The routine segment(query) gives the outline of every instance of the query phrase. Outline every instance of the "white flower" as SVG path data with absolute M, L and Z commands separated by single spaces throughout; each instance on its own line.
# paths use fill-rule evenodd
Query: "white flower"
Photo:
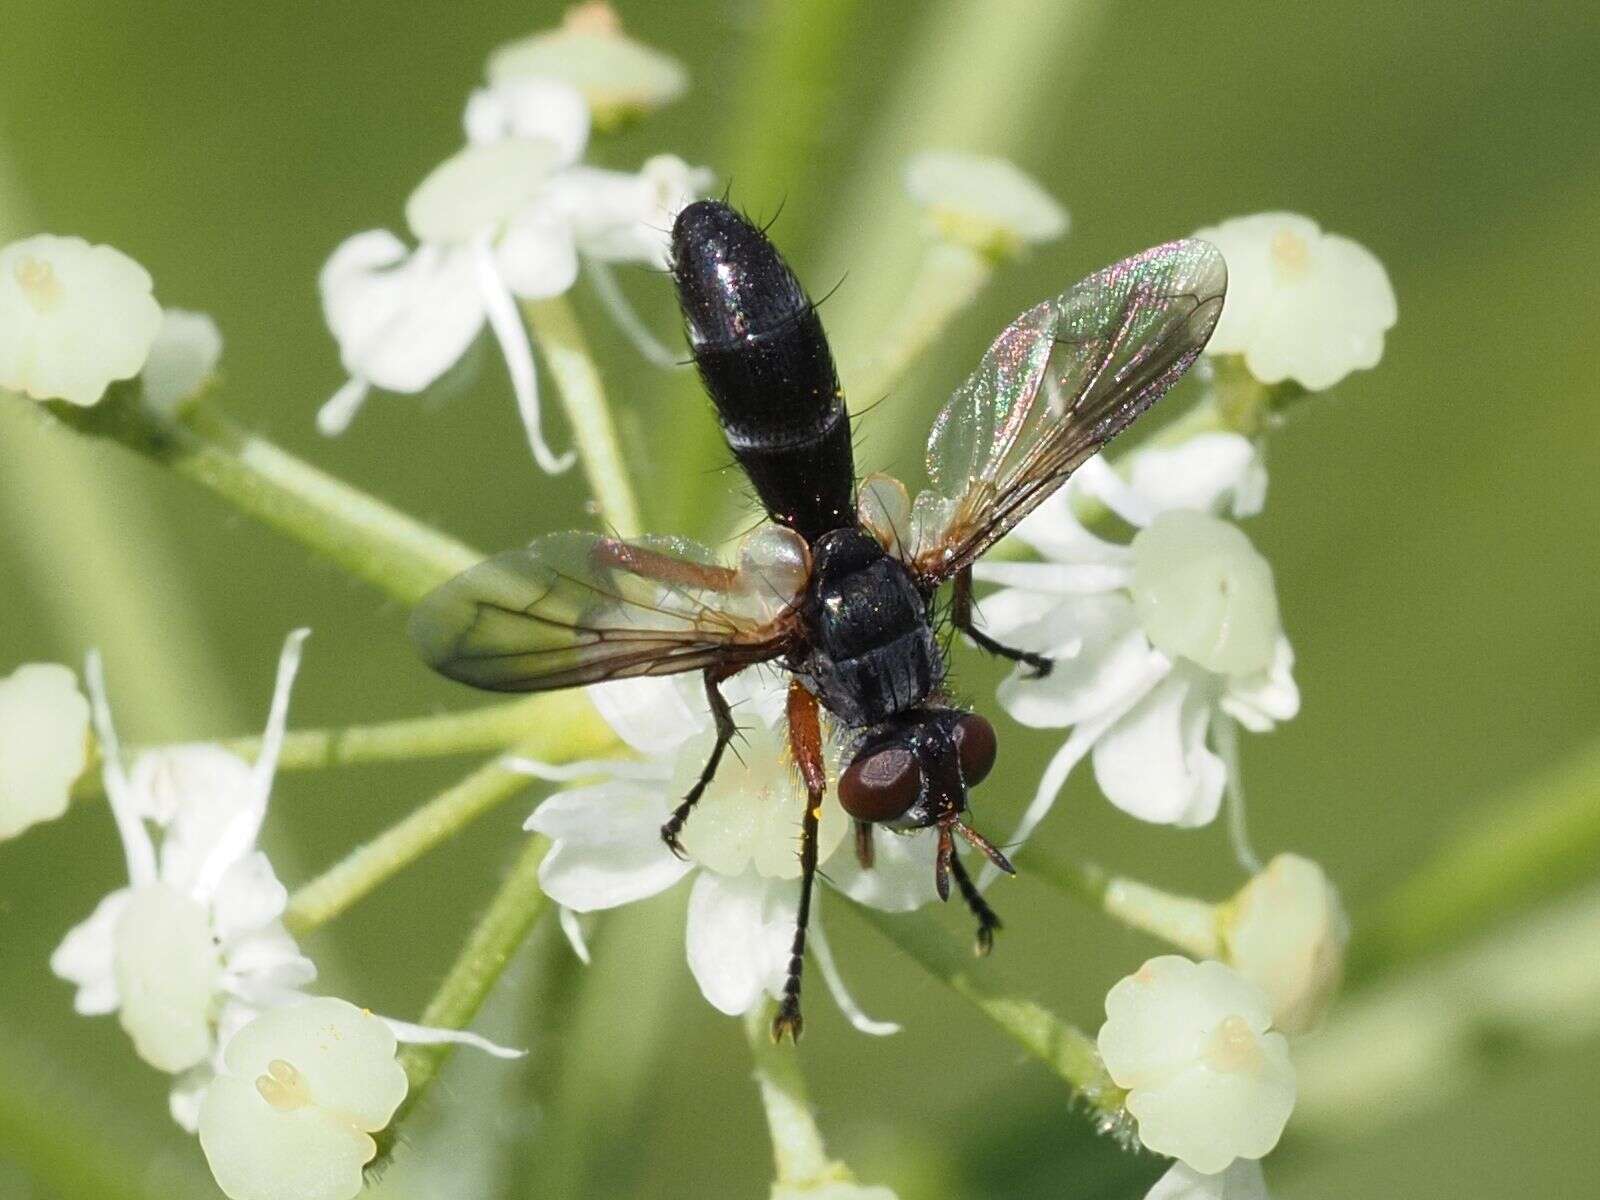
M 728 753 L 680 836 L 686 861 L 671 854 L 659 831 L 707 761 L 714 740 L 710 713 L 698 678 L 646 678 L 593 685 L 588 692 L 602 715 L 641 760 L 581 764 L 556 770 L 527 762 L 523 767 L 546 778 L 599 778 L 545 799 L 526 824 L 554 841 L 541 869 L 541 885 L 556 902 L 579 913 L 606 909 L 655 895 L 693 874 L 686 935 L 687 961 L 708 1002 L 727 1014 L 743 1014 L 767 996 L 780 996 L 793 937 L 799 887 L 798 834 L 807 795 L 795 775 L 783 736 L 784 687 L 773 672 L 754 668 L 721 685 L 742 731 L 736 754 Z M 848 819 L 834 796 L 832 763 L 820 824 L 818 862 L 828 882 L 861 902 L 892 911 L 908 911 L 933 899 L 933 837 L 878 832 L 874 868 L 864 871 L 856 863 Z M 895 1029 L 864 1018 L 840 988 L 814 899 L 808 947 L 851 1022 L 871 1033 Z
M 1249 882 L 1223 910 L 1221 931 L 1227 962 L 1264 991 L 1271 1000 L 1274 1027 L 1295 1035 L 1316 1027 L 1342 981 L 1345 950 L 1351 930 L 1337 891 L 1318 864 L 1297 855 L 1280 854 Z
M 317 424 L 326 435 L 345 430 L 373 386 L 407 394 L 425 390 L 459 359 L 487 323 L 500 343 L 535 459 L 548 472 L 565 470 L 574 458 L 554 455 L 543 439 L 533 356 L 516 300 L 546 298 L 567 292 L 577 277 L 581 256 L 602 263 L 623 261 L 665 266 L 673 215 L 709 183 L 709 175 L 669 156 L 653 157 L 637 175 L 580 166 L 589 135 L 589 114 L 581 95 L 570 86 L 549 80 L 516 78 L 474 94 L 464 117 L 470 143 L 426 177 L 408 200 L 405 216 L 419 247 L 413 251 L 386 229 L 362 232 L 341 243 L 324 266 L 320 281 L 325 316 L 351 378 L 321 409 Z
M 37 235 L 0 248 L 0 387 L 20 392 L 36 400 L 60 399 L 82 407 L 97 404 L 112 381 L 133 378 L 143 367 L 161 322 L 161 309 L 152 296 L 152 279 L 142 266 L 111 246 L 91 245 L 81 238 Z
M 1154 958 L 1110 989 L 1105 1002 L 1107 1018 L 1096 1039 L 1102 1059 L 1113 1080 L 1128 1092 L 1124 1105 L 1137 1122 L 1140 1141 L 1152 1151 L 1176 1157 L 1198 1173 L 1215 1175 L 1239 1159 L 1259 1159 L 1276 1145 L 1295 1103 L 1296 1083 L 1284 1035 L 1271 1031 L 1270 1002 L 1261 990 L 1219 962 L 1194 963 L 1177 955 Z
M 1145 1200 L 1269 1200 L 1260 1163 L 1254 1160 L 1240 1159 L 1222 1172 L 1208 1175 L 1198 1172 L 1181 1162 L 1175 1162 L 1147 1194 Z
M 1015 535 L 1039 552 L 1043 562 L 978 564 L 977 577 L 1007 586 L 981 603 L 986 630 L 1003 642 L 1052 655 L 1055 669 L 1041 680 L 1019 671 L 1000 686 L 1000 703 L 1021 723 L 1036 727 L 1074 729 L 1051 763 L 1011 844 L 1024 840 L 1047 812 L 1074 766 L 1090 751 L 1099 787 L 1115 805 L 1141 820 L 1187 826 L 1207 824 L 1218 812 L 1226 774 L 1224 762 L 1207 744 L 1212 723 L 1229 717 L 1257 733 L 1295 715 L 1300 699 L 1291 675 L 1292 651 L 1281 629 L 1271 569 L 1238 528 L 1212 514 L 1224 510 L 1240 516 L 1259 509 L 1266 482 L 1251 444 L 1234 433 L 1198 436 L 1175 448 L 1141 452 L 1124 482 L 1099 456 L 1084 464 L 1071 482 L 1019 525 Z M 1073 515 L 1074 497 L 1094 495 L 1140 531 L 1127 546 L 1092 536 Z
M 104 764 L 105 792 L 126 856 L 129 884 L 104 897 L 90 917 L 70 931 L 50 959 L 53 972 L 76 986 L 75 1009 L 84 1016 L 117 1013 L 138 1054 L 154 1067 L 177 1076 L 170 1095 L 172 1117 L 190 1131 L 231 1036 L 265 1010 L 303 999 L 302 990 L 317 974 L 281 922 L 289 896 L 256 841 L 263 824 L 306 630 L 297 630 L 285 642 L 260 753 L 254 766 L 216 745 L 175 746 L 147 752 L 124 772 L 97 654 L 91 654 L 85 675 Z M 464 1032 L 430 1029 L 382 1019 L 403 1041 L 455 1041 L 505 1056 L 514 1054 Z
M 263 820 L 305 631 L 296 631 L 285 644 L 262 750 L 254 767 L 217 746 L 182 746 L 149 752 L 124 772 L 96 655 L 91 655 L 86 676 L 103 757 L 106 792 L 127 859 L 129 884 L 104 898 L 90 918 L 69 932 L 50 960 L 56 974 L 78 986 L 75 1009 L 86 1016 L 116 1012 L 142 1058 L 165 1073 L 198 1072 L 177 1082 L 173 1098 L 174 1117 L 192 1129 L 193 1103 L 226 1036 L 264 1008 L 281 1002 L 315 977 L 315 970 L 280 923 L 288 894 L 255 844 Z M 150 834 L 151 825 L 163 832 L 158 846 Z
M 228 1043 L 219 1072 L 200 1106 L 198 1128 L 201 1144 L 216 1181 L 230 1200 L 350 1200 L 361 1191 L 363 1166 L 377 1154 L 372 1134 L 386 1127 L 407 1092 L 406 1075 L 395 1060 L 396 1037 L 384 1021 L 344 1001 L 330 998 L 308 998 L 275 1009 L 246 1024 Z
M 602 0 L 594 0 L 568 9 L 560 29 L 542 32 L 498 48 L 489 58 L 488 75 L 493 84 L 528 78 L 557 80 L 577 88 L 588 102 L 598 127 L 606 130 L 650 112 L 680 97 L 687 89 L 688 77 L 683 65 L 669 55 L 626 36 L 614 11 Z
M 222 336 L 214 320 L 208 314 L 168 308 L 141 374 L 144 403 L 159 415 L 177 416 L 212 377 L 222 350 Z
M 89 705 L 77 688 L 75 676 L 68 668 L 55 664 L 25 664 L 0 681 L 0 840 L 13 837 L 34 824 L 59 818 L 68 808 L 71 786 L 86 767 Z
M 997 257 L 1013 255 L 1026 245 L 1056 240 L 1069 228 L 1067 211 L 1035 181 L 1006 159 L 942 151 L 925 151 L 907 161 L 904 181 L 909 194 L 925 211 L 930 228 L 939 237 L 966 244 L 984 254 Z
M 1343 236 L 1323 233 L 1315 221 L 1297 214 L 1283 212 L 1237 217 L 1195 234 L 1219 247 L 1228 264 L 1228 289 L 1223 312 L 1205 352 L 1211 355 L 1242 355 L 1249 373 L 1268 385 L 1291 379 L 1311 391 L 1329 388 L 1354 370 L 1374 367 L 1382 356 L 1385 332 L 1397 321 L 1397 300 L 1383 264 L 1365 247 Z

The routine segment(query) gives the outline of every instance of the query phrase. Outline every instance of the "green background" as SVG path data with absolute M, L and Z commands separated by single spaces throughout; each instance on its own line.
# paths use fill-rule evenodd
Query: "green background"
M 1010 315 L 1116 256 L 1232 215 L 1287 207 L 1368 244 L 1389 267 L 1401 310 L 1382 365 L 1303 406 L 1271 442 L 1272 495 L 1249 532 L 1273 563 L 1305 703 L 1301 717 L 1245 748 L 1256 841 L 1316 857 L 1341 884 L 1356 918 L 1502 791 L 1593 740 L 1600 715 L 1596 350 L 1600 340 L 1600 22 L 1592 5 L 1504 3 L 898 4 L 680 0 L 621 5 L 632 32 L 683 57 L 694 79 L 688 97 L 643 125 L 595 143 L 594 161 L 626 168 L 663 149 L 712 166 L 756 215 L 786 204 L 773 233 L 816 294 L 845 279 L 823 311 L 847 373 L 901 300 L 919 237 L 897 179 L 905 155 L 932 145 L 1009 154 L 1071 208 L 1072 234 L 1007 271 L 867 422 L 859 463 L 909 467 L 931 413 Z M 0 241 L 44 229 L 114 243 L 150 268 L 163 303 L 213 312 L 225 333 L 223 403 L 282 445 L 486 549 L 584 521 L 582 481 L 534 471 L 494 355 L 449 399 L 377 396 L 343 440 L 322 441 L 311 417 L 343 377 L 317 307 L 316 270 L 341 237 L 399 220 L 404 196 L 460 139 L 459 110 L 491 47 L 556 19 L 557 6 L 521 3 L 23 3 L 0 4 Z M 283 632 L 314 627 L 291 718 L 303 727 L 461 708 L 475 701 L 421 669 L 403 640 L 403 610 L 188 486 L 115 449 L 73 443 L 9 412 L 0 428 L 0 667 L 103 649 L 125 739 L 198 738 L 259 730 Z M 490 1034 L 534 1046 L 525 1072 L 458 1058 L 430 1107 L 445 1120 L 384 1182 L 397 1195 L 732 1197 L 765 1195 L 769 1153 L 739 1028 L 704 1005 L 682 963 L 682 890 L 602 922 L 586 973 L 538 938 L 482 1022 Z M 834 948 L 868 1010 L 904 1021 L 901 1037 L 871 1041 L 851 1032 L 817 990 L 803 1055 L 830 1150 L 905 1197 L 1134 1197 L 1159 1168 L 1089 1137 L 1058 1083 L 835 903 Z M 0 848 L 0 1197 L 212 1196 L 198 1150 L 165 1117 L 166 1080 L 137 1061 L 113 1019 L 77 1019 L 46 957 L 123 871 L 106 811 L 91 804 Z M 1289 1141 L 1268 1167 L 1278 1197 L 1577 1195 L 1591 1178 L 1600 1045 L 1513 1056 L 1487 1086 L 1389 1117 L 1359 1138 Z M 309 941 L 327 989 L 396 1016 L 417 1012 L 515 847 L 531 798 L 510 803 Z M 687 380 L 644 366 L 578 292 L 654 528 L 697 535 L 735 492 L 707 406 Z M 997 956 L 1007 979 L 1092 1030 L 1106 987 L 1154 949 L 1024 876 L 997 897 L 1011 919 Z M 274 860 L 292 885 L 452 780 L 465 762 L 282 777 L 270 821 Z M 1080 776 L 1042 834 L 1055 846 L 1180 890 L 1220 896 L 1238 884 L 1220 827 L 1185 835 L 1117 815 Z M 1009 726 L 984 806 L 995 829 L 1029 797 L 1052 739 Z M 641 270 L 624 283 L 656 328 L 676 321 L 664 281 Z M 969 695 L 990 695 L 996 672 L 964 650 L 955 667 Z M 448 1188 L 415 1173 L 429 1159 L 449 1163 Z M 960 913 L 921 914 L 963 935 Z

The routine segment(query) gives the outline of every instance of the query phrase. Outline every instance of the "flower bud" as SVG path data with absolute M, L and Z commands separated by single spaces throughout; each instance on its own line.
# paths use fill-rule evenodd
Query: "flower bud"
M 1283 1034 L 1271 1031 L 1271 1010 L 1265 992 L 1218 961 L 1197 963 L 1175 955 L 1154 958 L 1110 989 L 1105 1004 L 1107 1019 L 1097 1038 L 1101 1058 L 1117 1086 L 1127 1089 L 1126 1109 L 1137 1121 L 1140 1141 L 1152 1151 L 1177 1157 L 1198 1173 L 1216 1174 L 1240 1158 L 1259 1159 L 1276 1145 L 1294 1105 L 1297 1084 Z
M 1318 864 L 1294 854 L 1279 854 L 1224 907 L 1220 923 L 1226 959 L 1241 974 L 1263 990 L 1271 1002 L 1274 1026 L 1288 1034 L 1302 1033 L 1316 1026 L 1336 993 L 1342 979 L 1349 924 L 1336 890 Z
M 86 767 L 89 704 L 79 691 L 72 670 L 56 664 L 25 664 L 0 681 L 0 840 L 14 836 L 32 825 L 60 817 L 68 807 L 71 785 Z

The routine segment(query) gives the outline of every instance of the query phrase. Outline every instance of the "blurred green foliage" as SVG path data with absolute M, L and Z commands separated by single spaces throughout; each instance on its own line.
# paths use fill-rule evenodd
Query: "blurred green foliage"
M 1600 423 L 1593 349 L 1600 339 L 1600 18 L 1590 3 L 1141 4 L 679 0 L 620 5 L 633 32 L 682 56 L 695 80 L 688 98 L 645 124 L 596 144 L 597 160 L 624 168 L 665 149 L 731 174 L 732 197 L 759 216 L 785 206 L 773 232 L 816 293 L 844 283 L 823 310 L 847 369 L 891 316 L 918 243 L 897 179 L 903 156 L 932 143 L 1011 154 L 1073 210 L 1071 237 L 1002 274 L 978 307 L 866 422 L 860 463 L 909 467 L 930 413 L 1009 315 L 1120 254 L 1234 214 L 1289 207 L 1367 244 L 1390 266 L 1402 313 L 1382 367 L 1305 406 L 1271 442 L 1272 496 L 1250 532 L 1273 563 L 1305 701 L 1302 717 L 1245 749 L 1255 836 L 1264 850 L 1293 848 L 1326 863 L 1358 915 L 1502 789 L 1576 751 L 1600 730 Z M 53 0 L 0 13 L 0 240 L 42 229 L 114 243 L 150 267 L 164 303 L 213 312 L 227 335 L 222 399 L 237 416 L 329 469 L 484 548 L 584 520 L 580 477 L 536 474 L 496 359 L 447 402 L 381 396 L 341 441 L 319 440 L 311 415 L 342 378 L 316 304 L 316 270 L 348 232 L 398 222 L 405 194 L 460 139 L 459 110 L 493 45 L 557 19 L 555 4 L 289 0 L 269 5 Z M 119 723 L 130 740 L 244 733 L 263 722 L 277 644 L 293 624 L 315 628 L 293 712 L 298 725 L 399 716 L 473 702 L 417 665 L 402 638 L 403 613 L 300 550 L 115 449 L 65 444 L 11 418 L 0 426 L 0 662 L 79 659 L 103 646 Z M 536 1047 L 526 1075 L 460 1058 L 429 1104 L 446 1124 L 384 1182 L 399 1196 L 428 1154 L 448 1156 L 455 1179 L 514 1178 L 509 1195 L 683 1197 L 764 1195 L 769 1155 L 737 1027 L 701 1002 L 681 961 L 681 893 L 602 922 L 595 966 L 580 974 L 540 940 L 486 1019 L 491 1034 Z M 1131 1197 L 1159 1170 L 1088 1136 L 1055 1082 L 834 903 L 836 951 L 867 1008 L 907 1024 L 897 1039 L 861 1039 L 818 997 L 804 1047 L 812 1092 L 833 1152 L 906 1197 Z M 137 1062 L 114 1021 L 77 1019 L 45 959 L 123 869 L 107 814 L 91 804 L 0 849 L 0 1196 L 213 1195 L 197 1150 L 165 1117 L 165 1080 Z M 1279 1197 L 1572 1195 L 1589 1165 L 1598 1046 L 1554 1060 L 1514 1057 L 1495 1086 L 1342 1144 L 1290 1144 L 1268 1167 Z M 516 847 L 520 800 L 392 883 L 310 943 L 329 989 L 398 1016 L 418 1011 Z M 737 489 L 692 381 L 644 366 L 579 293 L 648 505 L 662 530 L 704 535 Z M 1062 1014 L 1094 1028 L 1105 988 L 1152 949 L 1028 880 L 1002 890 L 1007 968 Z M 281 779 L 271 822 L 280 874 L 300 880 L 449 781 L 463 766 L 447 763 Z M 1043 833 L 1052 844 L 1177 888 L 1219 895 L 1237 885 L 1221 832 L 1146 829 L 1113 812 L 1080 777 Z M 1013 814 L 1031 791 L 1051 740 L 1011 727 L 984 808 Z M 661 330 L 676 321 L 661 279 L 636 271 L 624 284 Z M 969 654 L 955 664 L 964 691 L 988 694 L 996 670 Z M 540 1024 L 564 989 L 576 996 L 560 1037 Z

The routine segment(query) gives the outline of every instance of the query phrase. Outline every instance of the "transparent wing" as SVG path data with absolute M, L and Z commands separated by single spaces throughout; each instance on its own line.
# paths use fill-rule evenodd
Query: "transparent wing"
M 788 642 L 787 607 L 773 605 L 769 596 L 751 596 L 735 570 L 716 564 L 709 549 L 678 539 L 649 538 L 630 543 L 587 533 L 560 533 L 537 539 L 526 548 L 499 554 L 457 576 L 424 598 L 411 618 L 410 633 L 425 662 L 446 676 L 482 688 L 499 691 L 542 691 L 640 675 L 665 675 L 717 666 L 738 667 L 777 656 Z
M 1112 265 L 1023 314 L 997 338 L 978 367 L 935 419 L 928 446 L 928 467 L 935 489 L 918 498 L 911 522 L 917 535 L 910 555 L 914 568 L 929 584 L 948 577 L 975 560 L 1060 485 L 1083 463 L 1159 399 L 1185 372 L 1208 341 L 1221 311 L 1227 276 L 1222 254 L 1207 242 L 1190 239 L 1163 244 Z

